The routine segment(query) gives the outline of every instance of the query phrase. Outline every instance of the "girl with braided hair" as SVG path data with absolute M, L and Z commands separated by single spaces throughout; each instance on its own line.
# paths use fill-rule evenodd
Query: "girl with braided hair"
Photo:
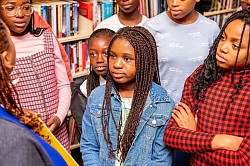
M 9 165 L 37 165 L 41 166 L 50 165 L 56 165 L 60 166 L 67 165 L 63 158 L 59 154 L 56 150 L 55 150 L 46 142 L 42 138 L 49 140 L 44 136 L 39 134 L 42 128 L 42 125 L 38 118 L 38 116 L 29 112 L 24 112 L 24 109 L 20 105 L 19 100 L 14 99 L 14 94 L 18 96 L 14 86 L 12 83 L 10 76 L 9 76 L 15 66 L 16 58 L 16 54 L 14 45 L 10 37 L 10 32 L 7 28 L 5 24 L 0 19 L 0 127 L 1 125 L 0 134 L 1 149 L 0 152 L 0 162 L 2 166 Z M 41 139 L 39 135 L 42 137 Z
M 182 95 L 181 102 L 173 111 L 171 120 L 165 131 L 164 140 L 165 144 L 171 147 L 176 148 L 191 154 L 190 164 L 202 166 L 209 165 L 249 165 L 250 161 L 250 95 L 250 9 L 237 12 L 232 15 L 227 20 L 203 64 L 194 71 L 186 80 Z M 193 117 L 197 113 L 197 123 Z
M 84 165 L 167 165 L 171 165 L 172 161 L 172 150 L 164 145 L 163 140 L 163 132 L 170 118 L 171 112 L 174 106 L 172 99 L 170 99 L 167 93 L 160 85 L 158 66 L 156 45 L 153 37 L 144 27 L 123 27 L 114 36 L 111 41 L 108 50 L 108 63 L 109 69 L 106 80 L 106 85 L 100 86 L 92 91 L 88 99 L 86 110 L 83 116 L 82 127 L 82 135 L 80 145 Z
M 26 108 L 40 114 L 42 120 L 68 152 L 70 152 L 69 139 L 65 119 L 70 106 L 71 92 L 69 78 L 67 74 L 65 64 L 63 60 L 59 45 L 50 28 L 38 28 L 34 29 L 33 17 L 34 12 L 34 8 L 30 0 L 0 0 L 0 16 L 10 30 L 11 34 L 11 38 L 15 45 L 17 54 L 16 59 L 16 65 L 11 74 L 11 79 L 19 78 L 15 86 L 17 92 L 19 97 L 20 105 L 24 108 Z
M 73 116 L 77 125 L 77 137 L 80 142 L 81 131 L 82 127 L 82 117 L 86 107 L 87 101 L 87 97 L 90 95 L 91 91 L 97 87 L 106 83 L 106 77 L 108 68 L 107 61 L 107 50 L 112 37 L 113 36 L 115 32 L 109 29 L 105 28 L 100 28 L 102 29 L 95 30 L 91 35 L 88 40 L 88 51 L 90 63 L 90 72 L 88 76 L 83 78 L 84 81 L 78 81 L 81 83 L 76 83 L 75 87 L 72 91 L 72 96 L 71 105 L 70 109 Z

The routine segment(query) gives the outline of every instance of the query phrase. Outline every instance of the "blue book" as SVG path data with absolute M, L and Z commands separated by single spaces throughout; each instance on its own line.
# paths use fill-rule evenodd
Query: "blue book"
M 103 19 L 101 20 L 104 20 L 112 16 L 113 14 L 113 2 L 104 1 L 103 3 L 102 1 L 102 13 Z

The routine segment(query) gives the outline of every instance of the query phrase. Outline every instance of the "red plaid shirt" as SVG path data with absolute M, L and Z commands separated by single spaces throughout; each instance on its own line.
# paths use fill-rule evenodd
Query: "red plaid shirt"
M 229 72 L 227 73 L 211 87 L 207 88 L 203 101 L 199 102 L 194 98 L 192 96 L 192 86 L 191 81 L 193 78 L 194 73 L 186 80 L 182 95 L 182 102 L 186 103 L 192 111 L 193 116 L 198 109 L 197 116 L 197 131 L 193 131 L 178 127 L 173 118 L 170 121 L 165 131 L 164 140 L 165 144 L 169 146 L 185 152 L 191 153 L 191 157 L 190 161 L 191 165 L 199 166 L 206 165 L 245 165 L 243 166 L 250 165 L 250 133 L 249 129 L 250 117 L 250 71 L 247 71 L 242 80 L 247 84 L 240 90 L 238 94 L 235 94 L 232 103 L 232 93 L 237 91 L 231 81 L 232 74 Z M 239 151 L 221 150 L 212 150 L 211 144 L 215 134 L 225 134 L 238 136 L 244 138 L 238 150 Z M 240 73 L 235 73 L 235 81 L 239 80 Z M 227 112 L 226 109 L 229 103 L 230 103 Z

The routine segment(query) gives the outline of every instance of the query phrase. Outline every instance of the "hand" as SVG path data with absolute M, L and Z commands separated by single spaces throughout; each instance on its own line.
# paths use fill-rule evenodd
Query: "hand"
M 227 150 L 236 151 L 238 150 L 243 139 L 242 137 L 235 136 L 231 135 L 221 134 L 217 134 L 212 141 L 212 149 L 222 149 Z
M 172 116 L 176 122 L 179 127 L 185 128 L 191 130 L 196 131 L 196 122 L 194 117 L 191 111 L 187 105 L 183 103 L 179 103 L 179 105 L 175 107 L 173 111 L 172 112 Z
M 52 132 L 56 129 L 58 128 L 61 123 L 60 119 L 56 116 L 52 116 L 48 121 L 46 124 L 50 131 Z

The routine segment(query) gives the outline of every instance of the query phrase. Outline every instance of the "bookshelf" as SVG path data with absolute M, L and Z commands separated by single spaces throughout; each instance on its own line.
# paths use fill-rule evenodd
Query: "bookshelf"
M 72 75 L 74 79 L 75 78 L 83 76 L 88 74 L 87 70 L 84 70 L 86 62 L 86 41 L 89 37 L 93 31 L 93 22 L 85 17 L 81 16 L 79 13 L 79 2 L 76 0 L 60 0 L 56 1 L 52 0 L 33 0 L 34 10 L 38 12 L 51 26 L 52 30 L 57 37 L 58 41 L 65 47 L 66 52 L 69 57 Z
M 87 69 L 85 69 L 85 70 L 77 72 L 78 73 L 72 73 L 72 77 L 75 78 L 76 78 L 87 75 L 88 73 Z
M 65 43 L 73 41 L 83 40 L 89 38 L 89 37 L 93 31 L 93 25 L 92 21 L 80 15 L 79 16 L 79 32 L 77 33 L 73 36 L 58 38 L 59 42 L 61 43 Z
M 69 42 L 82 40 L 86 39 L 90 38 L 89 37 L 93 31 L 93 25 L 92 21 L 80 15 L 79 16 L 79 32 L 73 36 L 58 38 L 58 41 L 61 43 L 65 43 Z M 88 74 L 88 70 L 85 69 L 85 70 L 74 73 L 72 73 L 72 77 L 75 78 L 87 75 Z
M 208 17 L 221 14 L 225 14 L 234 12 L 238 9 L 228 9 L 224 10 L 221 10 L 208 12 L 204 12 L 204 16 Z

